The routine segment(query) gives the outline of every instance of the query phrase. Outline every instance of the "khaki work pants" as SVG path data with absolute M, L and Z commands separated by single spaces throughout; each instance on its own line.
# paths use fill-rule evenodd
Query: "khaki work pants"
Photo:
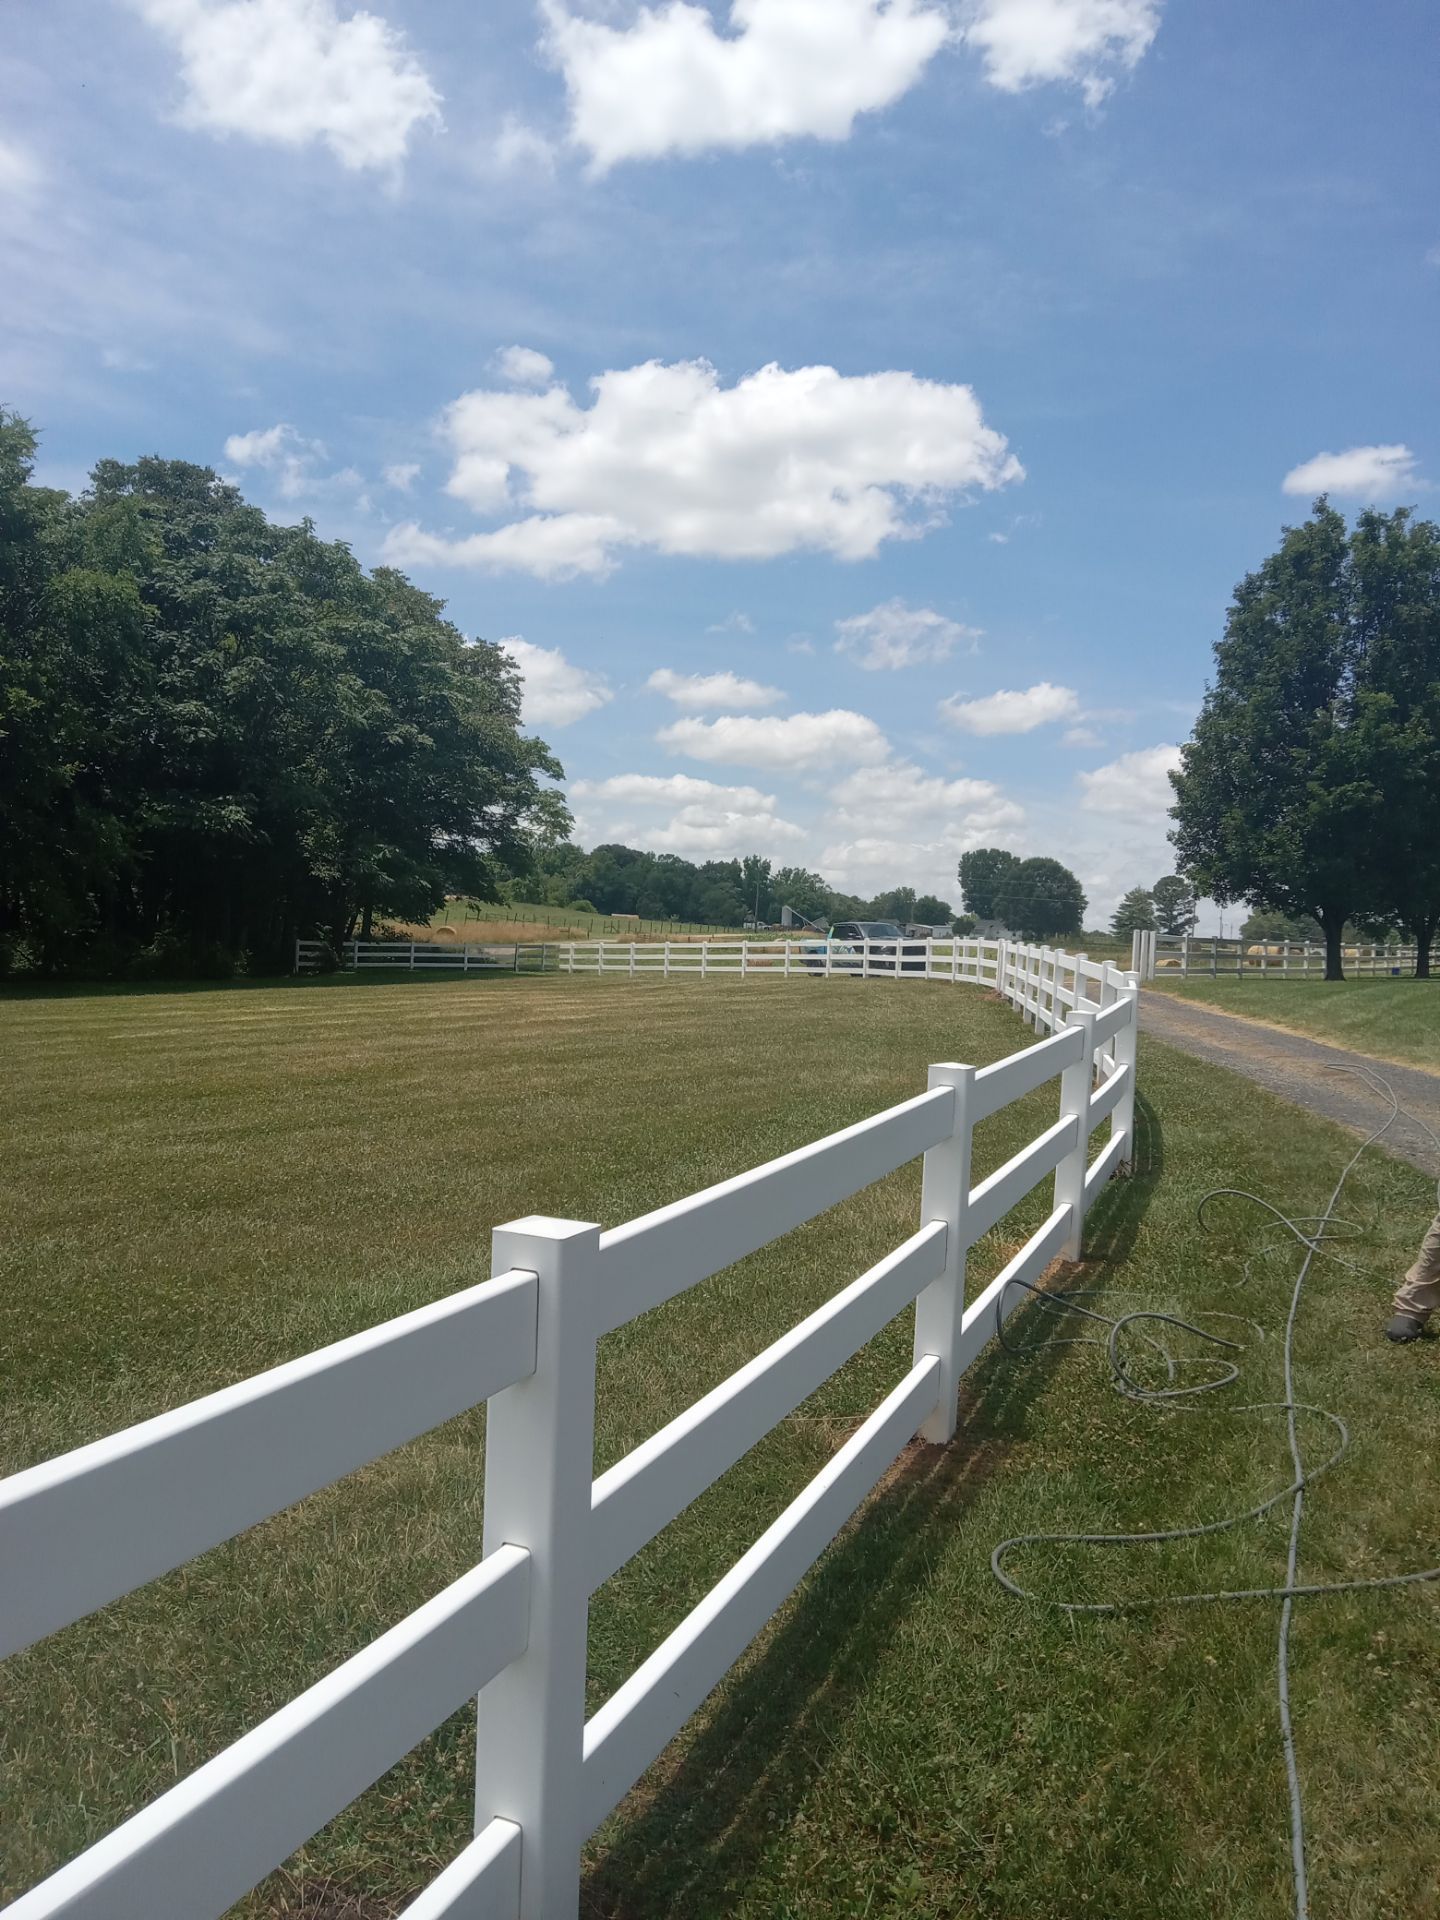
M 1394 1311 L 1424 1320 L 1440 1306 L 1440 1213 L 1437 1213 L 1426 1234 L 1417 1260 L 1407 1274 L 1394 1299 Z

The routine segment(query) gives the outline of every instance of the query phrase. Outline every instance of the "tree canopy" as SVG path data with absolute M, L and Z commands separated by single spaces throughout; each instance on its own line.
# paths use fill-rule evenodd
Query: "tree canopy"
M 1216 653 L 1216 672 L 1174 782 L 1174 844 L 1187 877 L 1222 904 L 1239 899 L 1292 920 L 1313 917 L 1325 933 L 1327 978 L 1340 978 L 1346 919 L 1400 921 L 1420 948 L 1417 971 L 1427 974 L 1430 945 L 1440 912 L 1440 530 L 1402 510 L 1361 515 L 1353 532 L 1322 497 L 1303 526 L 1285 529 L 1278 550 L 1239 584 Z
M 1124 895 L 1112 917 L 1111 932 L 1119 938 L 1137 931 L 1158 931 L 1154 897 L 1150 889 L 1135 886 Z
M 1019 863 L 1016 854 L 997 848 L 980 848 L 961 855 L 958 865 L 958 877 L 966 911 L 982 920 L 1001 918 L 999 891 L 1004 880 Z
M 1198 921 L 1197 904 L 1193 887 L 1183 876 L 1169 875 L 1159 880 L 1150 891 L 1158 931 L 1171 936 L 1191 933 Z
M 211 470 L 175 460 L 101 461 L 79 500 L 31 484 L 36 439 L 25 421 L 0 413 L 0 948 L 9 963 L 59 970 L 225 972 L 237 964 L 286 965 L 293 937 L 318 932 L 337 942 L 378 914 L 427 917 L 451 891 L 488 891 L 531 860 L 534 838 L 569 825 L 562 799 L 542 781 L 562 773 L 545 744 L 520 732 L 518 673 L 500 648 L 464 638 L 437 602 L 390 568 L 366 573 L 343 544 L 321 542 L 310 524 L 278 528 Z
M 1040 940 L 1080 931 L 1087 899 L 1076 876 L 1056 859 L 1042 857 L 1017 861 L 1003 873 L 994 899 L 998 914 L 1005 924 L 1027 939 Z

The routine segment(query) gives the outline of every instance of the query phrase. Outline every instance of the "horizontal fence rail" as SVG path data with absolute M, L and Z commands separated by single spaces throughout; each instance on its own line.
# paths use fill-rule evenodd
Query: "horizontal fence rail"
M 1104 1183 L 1133 1159 L 1138 979 L 1082 956 L 1009 942 L 869 943 L 890 953 L 824 951 L 820 970 L 911 978 L 912 945 L 925 949 L 917 976 L 987 984 L 1045 1038 L 978 1071 L 966 1065 L 937 1065 L 926 1091 L 876 1116 L 608 1232 L 588 1223 L 523 1218 L 495 1230 L 492 1280 L 0 1482 L 0 1651 L 16 1651 L 481 1402 L 488 1403 L 483 1548 L 478 1565 L 370 1645 L 6 1909 L 13 1920 L 214 1920 L 469 1698 L 478 1695 L 476 1837 L 406 1909 L 407 1920 L 576 1920 L 581 1846 L 722 1678 L 916 1434 L 945 1444 L 956 1435 L 959 1381 L 1003 1321 L 1056 1258 L 1079 1258 L 1085 1216 Z M 734 1374 L 593 1478 L 595 1361 L 598 1340 L 918 1158 L 924 1159 L 918 1230 Z M 589 1597 L 843 1364 L 914 1303 L 910 1368 L 842 1448 L 588 1722 L 583 1717 Z M 1058 1081 L 1058 1114 L 1002 1167 L 971 1184 L 971 1142 L 976 1125 Z M 1052 1210 L 1001 1273 L 966 1302 L 968 1250 L 1048 1178 Z
M 1169 935 L 1137 930 L 1132 937 L 1131 965 L 1142 981 L 1168 977 L 1288 979 L 1325 978 L 1327 955 L 1324 946 L 1312 943 L 1248 941 L 1238 938 Z M 1414 971 L 1419 953 L 1415 945 L 1347 942 L 1342 946 L 1341 959 L 1346 975 L 1364 977 L 1396 976 Z

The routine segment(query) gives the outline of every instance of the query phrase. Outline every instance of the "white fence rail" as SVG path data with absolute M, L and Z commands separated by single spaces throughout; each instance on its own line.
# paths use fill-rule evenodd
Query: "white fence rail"
M 1322 945 L 1285 942 L 1246 941 L 1216 937 L 1174 936 L 1138 931 L 1132 935 L 1132 968 L 1143 981 L 1167 976 L 1190 977 L 1232 977 L 1287 980 L 1325 977 L 1326 953 Z M 1345 943 L 1341 953 L 1346 976 L 1396 976 L 1413 971 L 1418 957 L 1415 945 Z
M 956 941 L 951 979 L 985 979 L 1050 1037 L 990 1067 L 932 1066 L 927 1092 L 796 1152 L 615 1229 L 535 1217 L 495 1229 L 491 1281 L 0 1482 L 0 1654 L 23 1647 L 477 1403 L 488 1400 L 483 1556 L 476 1568 L 5 1910 L 10 1920 L 213 1920 L 468 1699 L 478 1693 L 477 1837 L 408 1909 L 408 1920 L 575 1920 L 582 1844 L 692 1714 L 916 1433 L 941 1444 L 955 1436 L 959 1379 L 1030 1282 L 1057 1256 L 1079 1257 L 1084 1217 L 1102 1183 L 1133 1155 L 1138 986 L 1135 977 L 1055 950 Z M 599 1338 L 923 1154 L 918 1231 L 762 1353 L 592 1482 L 596 1347 Z M 583 1717 L 589 1595 L 913 1300 L 913 1363 L 870 1417 L 701 1602 L 593 1716 Z M 971 1186 L 971 1137 L 978 1122 L 1058 1078 L 1059 1117 L 987 1180 Z M 1054 1201 L 1046 1221 L 975 1300 L 965 1303 L 968 1249 L 1049 1175 Z M 1092 1162 L 1090 1134 L 1109 1120 L 1109 1139 Z
M 410 971 L 515 972 L 544 972 L 556 968 L 559 949 L 554 943 L 470 943 L 409 941 L 346 941 L 337 950 L 324 940 L 296 940 L 293 971 L 298 974 L 335 970 L 360 971 L 377 969 Z

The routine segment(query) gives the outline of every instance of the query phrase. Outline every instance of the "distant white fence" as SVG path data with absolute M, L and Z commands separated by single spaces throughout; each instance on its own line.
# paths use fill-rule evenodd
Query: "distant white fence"
M 1137 931 L 1132 936 L 1132 968 L 1143 981 L 1166 975 L 1189 977 L 1248 977 L 1284 979 L 1325 978 L 1326 951 L 1322 945 L 1282 942 L 1245 941 L 1215 937 L 1175 936 Z M 1343 968 L 1349 976 L 1391 976 L 1413 971 L 1417 958 L 1416 946 L 1347 943 L 1343 949 Z
M 958 1381 L 1031 1282 L 1057 1257 L 1078 1258 L 1085 1215 L 1101 1186 L 1133 1155 L 1138 989 L 1134 977 L 1056 951 L 1008 945 L 985 977 L 1049 1037 L 991 1066 L 934 1065 L 925 1092 L 811 1145 L 614 1229 L 533 1216 L 494 1230 L 491 1280 L 0 1482 L 0 1655 L 22 1649 L 477 1404 L 487 1400 L 483 1558 L 469 1573 L 5 1910 L 15 1920 L 213 1920 L 458 1708 L 478 1693 L 477 1836 L 406 1911 L 409 1920 L 575 1920 L 582 1843 L 677 1733 L 916 1433 L 943 1444 L 956 1434 Z M 592 1480 L 597 1340 L 923 1155 L 918 1231 L 602 1475 Z M 913 1300 L 913 1363 L 873 1413 L 701 1602 L 588 1721 L 583 1717 L 589 1596 Z M 972 1185 L 971 1144 L 976 1124 L 1058 1078 L 1058 1117 L 992 1175 Z M 965 1304 L 967 1251 L 1043 1181 L 1053 1178 L 1053 1209 L 998 1276 Z M 1108 1119 L 1108 1139 L 1092 1162 L 1089 1138 Z
M 552 943 L 468 943 L 408 941 L 346 941 L 337 950 L 324 940 L 296 940 L 293 971 L 297 974 L 339 970 L 397 969 L 410 972 L 434 970 L 532 972 L 555 970 L 560 949 Z

